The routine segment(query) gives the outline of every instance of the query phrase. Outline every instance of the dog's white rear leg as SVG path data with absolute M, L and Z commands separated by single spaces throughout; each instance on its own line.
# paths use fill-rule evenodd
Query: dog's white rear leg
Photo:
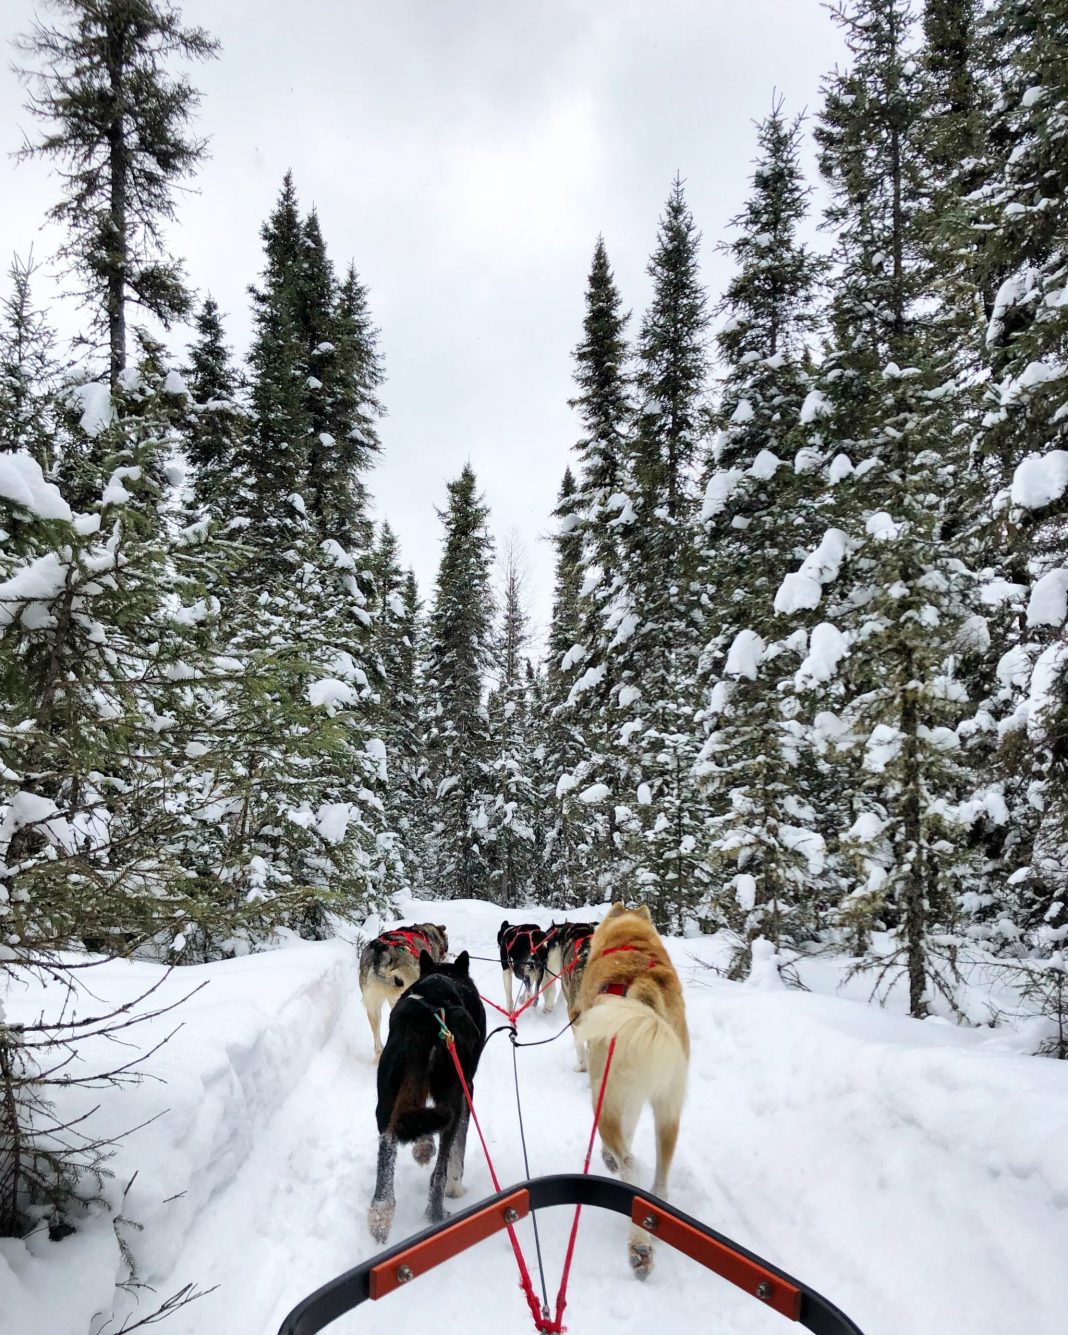
M 584 1073 L 587 1069 L 587 1044 L 579 1038 L 575 1028 L 578 1018 L 578 1012 L 571 1016 L 572 1032 L 575 1046 L 577 1061 L 576 1070 Z
M 673 1093 L 670 1096 L 653 1100 L 652 1105 L 655 1121 L 657 1145 L 656 1172 L 652 1189 L 654 1194 L 666 1199 L 667 1195 L 669 1176 L 678 1136 L 682 1097 Z
M 549 1014 L 553 1012 L 557 1003 L 558 998 L 557 989 L 557 979 L 553 978 L 549 985 L 543 994 L 545 1005 L 545 1013 Z
M 466 1106 L 460 1117 L 448 1162 L 445 1195 L 452 1199 L 462 1197 L 466 1190 L 462 1182 L 464 1167 L 466 1142 L 470 1114 Z
M 383 1002 L 380 998 L 373 1002 L 365 999 L 365 1008 L 372 1035 L 374 1047 L 374 1061 L 376 1062 L 380 1059 L 383 1049 L 383 1044 L 380 1032 L 381 1015 Z
M 506 1001 L 507 1011 L 512 1012 L 514 1008 L 512 982 L 512 973 L 510 969 L 505 969 L 503 972 L 503 983 Z
M 381 1133 L 379 1140 L 377 1172 L 375 1192 L 368 1214 L 368 1226 L 373 1239 L 380 1245 L 387 1241 L 392 1224 L 395 1208 L 394 1179 L 397 1145 L 396 1137 L 390 1131 Z
M 609 1080 L 610 1087 L 601 1116 L 600 1129 L 603 1156 L 608 1167 L 618 1172 L 621 1179 L 629 1185 L 637 1185 L 637 1166 L 631 1150 L 633 1135 L 642 1106 L 641 1101 L 632 1097 L 621 1107 L 611 1098 L 611 1074 Z M 653 1238 L 643 1229 L 633 1226 L 628 1237 L 628 1259 L 635 1276 L 644 1281 L 653 1269 Z M 594 1098 L 599 1087 L 599 1079 L 594 1087 Z

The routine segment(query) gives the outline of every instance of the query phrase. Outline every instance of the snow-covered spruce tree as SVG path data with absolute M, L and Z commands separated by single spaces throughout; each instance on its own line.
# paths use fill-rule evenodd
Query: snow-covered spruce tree
M 969 935 L 995 940 L 1006 919 L 1005 879 L 1019 864 L 1013 853 L 1032 829 L 1034 812 L 1026 800 L 1026 782 L 1008 772 L 1000 751 L 997 719 L 1005 711 L 1006 689 L 997 679 L 997 666 L 1008 645 L 1018 640 L 1019 608 L 1007 593 L 1019 577 L 1020 553 L 993 501 L 1005 486 L 1001 468 L 983 448 L 984 389 L 990 375 L 984 335 L 1001 279 L 987 252 L 987 233 L 974 225 L 981 211 L 982 184 L 999 152 L 990 114 L 1006 74 L 982 28 L 980 0 L 930 0 L 924 7 L 917 94 L 922 107 L 925 169 L 921 182 L 917 224 L 925 260 L 930 267 L 934 322 L 929 337 L 943 350 L 943 403 L 957 443 L 969 442 L 970 465 L 945 500 L 943 527 L 984 590 L 981 604 L 962 626 L 954 672 L 967 691 L 972 715 L 957 728 L 974 778 L 977 818 L 968 835 L 977 857 L 962 904 L 962 925 Z
M 523 557 L 514 541 L 507 547 L 503 564 L 503 588 L 500 595 L 501 619 L 495 638 L 493 658 L 495 684 L 487 700 L 488 742 L 486 809 L 488 850 L 491 866 L 491 898 L 509 908 L 530 901 L 535 878 L 536 833 L 541 799 L 537 783 L 538 775 L 530 731 L 531 721 L 527 667 L 528 619 L 523 603 Z
M 250 288 L 253 304 L 253 340 L 249 355 L 251 428 L 236 454 L 234 494 L 230 514 L 247 527 L 250 542 L 258 551 L 264 583 L 271 562 L 287 550 L 287 545 L 303 526 L 301 512 L 288 499 L 297 493 L 307 472 L 309 434 L 307 340 L 302 336 L 300 287 L 304 257 L 303 228 L 292 174 L 287 172 L 277 204 L 261 230 L 266 260 L 259 287 Z
M 492 891 L 492 861 L 486 838 L 488 819 L 485 800 L 490 785 L 488 721 L 483 688 L 492 662 L 494 604 L 492 582 L 493 543 L 487 526 L 488 509 L 478 493 L 474 470 L 467 463 L 457 479 L 448 484 L 448 507 L 439 513 L 445 529 L 442 555 L 428 628 L 425 700 L 428 771 L 431 782 L 433 893 L 445 897 L 490 898 Z
M 954 922 L 968 859 L 964 827 L 974 811 L 963 799 L 971 785 L 958 754 L 967 697 L 955 670 L 960 632 L 970 609 L 971 581 L 946 520 L 947 501 L 968 469 L 968 440 L 954 432 L 949 387 L 954 367 L 940 343 L 932 293 L 934 280 L 922 243 L 924 125 L 911 46 L 913 17 L 906 0 L 851 0 L 833 10 L 853 56 L 850 68 L 829 78 L 817 135 L 823 172 L 833 194 L 827 220 L 838 229 L 837 260 L 840 269 L 831 308 L 833 347 L 821 370 L 820 411 L 829 455 L 826 480 L 832 489 L 827 532 L 814 553 L 783 583 L 775 603 L 782 614 L 819 608 L 827 619 L 821 666 L 842 732 L 861 757 L 851 825 L 840 834 L 857 867 L 855 891 L 842 903 L 841 918 L 863 939 L 872 923 L 889 926 L 897 944 L 880 962 L 884 975 L 903 963 L 912 1014 L 923 1015 L 940 975 L 930 936 Z
M 62 414 L 59 398 L 60 372 L 55 353 L 55 335 L 44 314 L 33 305 L 31 283 L 36 267 L 31 254 L 29 259 L 14 258 L 9 270 L 11 286 L 9 294 L 0 302 L 0 451 L 26 450 L 47 473 L 51 471 L 61 442 Z
M 739 235 L 723 247 L 737 267 L 718 310 L 725 320 L 716 340 L 725 372 L 711 466 L 701 516 L 701 569 L 711 635 L 702 658 L 702 675 L 708 694 L 702 720 L 707 734 L 696 771 L 712 812 L 707 829 L 712 856 L 737 874 L 718 881 L 701 917 L 735 929 L 746 943 L 762 934 L 777 944 L 811 936 L 819 915 L 825 843 L 818 830 L 818 795 L 811 787 L 813 760 L 794 687 L 819 669 L 816 641 L 803 667 L 804 650 L 792 625 L 775 615 L 773 597 L 811 526 L 799 493 L 811 483 L 811 470 L 793 467 L 795 429 L 810 386 L 808 341 L 815 329 L 815 293 L 822 265 L 797 238 L 808 198 L 798 159 L 801 121 L 786 119 L 780 99 L 758 127 L 758 150 L 748 203 L 732 223 Z M 740 967 L 748 963 L 748 949 L 739 956 Z
M 573 868 L 577 898 L 584 903 L 601 897 L 600 886 L 614 880 L 621 841 L 616 819 L 617 806 L 626 786 L 619 736 L 619 716 L 613 694 L 613 655 L 629 627 L 630 598 L 625 576 L 620 528 L 634 519 L 626 437 L 631 413 L 625 334 L 627 320 L 609 263 L 603 239 L 597 239 L 586 289 L 582 340 L 574 350 L 576 396 L 569 402 L 580 418 L 582 434 L 574 446 L 577 463 L 574 497 L 561 503 L 560 520 L 569 555 L 577 547 L 583 571 L 580 583 L 576 639 L 569 645 L 557 646 L 560 655 L 547 680 L 555 720 L 576 740 L 569 766 L 547 774 L 563 820 L 570 821 L 579 837 L 573 843 L 582 858 Z M 557 842 L 555 857 L 571 858 L 566 843 Z
M 313 417 L 309 477 L 310 505 L 323 530 L 347 547 L 366 547 L 370 541 L 365 475 L 382 449 L 376 423 L 386 413 L 377 393 L 386 376 L 378 346 L 378 333 L 369 310 L 367 289 L 361 282 L 351 263 L 341 284 L 332 295 L 326 338 L 312 349 L 312 374 L 321 384 Z
M 1064 722 L 1068 689 L 1063 641 L 1068 564 L 1065 558 L 1068 476 L 1068 381 L 1063 368 L 1068 326 L 1065 303 L 1068 155 L 1063 134 L 1068 98 L 1068 4 L 999 0 L 985 15 L 980 34 L 996 94 L 985 128 L 982 183 L 966 197 L 954 235 L 960 246 L 979 256 L 981 277 L 993 295 L 985 338 L 991 373 L 980 448 L 994 495 L 994 524 L 988 528 L 988 598 L 1005 597 L 1010 614 L 994 624 L 999 689 L 991 710 L 999 722 L 998 773 L 1008 808 L 1005 833 L 985 889 L 986 934 L 997 944 L 1018 950 L 1017 933 L 1046 951 L 1068 938 L 1064 852 L 1068 831 L 1068 762 L 1065 758 Z
M 551 719 L 546 690 L 546 672 L 529 658 L 525 661 L 526 697 L 528 708 L 528 723 L 527 732 L 538 804 L 533 814 L 533 871 L 530 894 L 531 902 L 554 907 L 571 908 L 578 902 L 569 892 L 569 887 L 555 873 L 550 841 L 554 831 L 555 809 L 555 789 L 548 778 L 554 769 L 549 760 L 548 733 Z
M 541 806 L 545 819 L 544 875 L 553 905 L 566 906 L 588 902 L 594 893 L 596 868 L 591 864 L 598 846 L 604 857 L 606 829 L 597 827 L 594 808 L 577 800 L 577 793 L 588 788 L 593 770 L 589 754 L 601 720 L 596 711 L 598 692 L 596 687 L 571 702 L 575 660 L 585 658 L 581 592 L 583 576 L 582 511 L 576 509 L 578 498 L 571 468 L 566 469 L 555 514 L 559 527 L 553 539 L 556 550 L 556 573 L 543 688 L 545 716 L 541 721 L 539 743 L 543 749 L 537 775 Z
M 190 135 L 188 126 L 200 96 L 187 80 L 170 72 L 177 61 L 212 59 L 219 46 L 203 29 L 182 27 L 180 12 L 165 0 L 51 0 L 62 19 L 54 26 L 36 23 L 30 35 L 15 43 L 35 64 L 23 73 L 33 86 L 28 109 L 45 125 L 44 137 L 21 150 L 24 157 L 39 156 L 59 163 L 64 196 L 48 213 L 67 233 L 59 254 L 80 281 L 96 330 L 107 338 L 110 386 L 115 390 L 127 359 L 127 308 L 132 302 L 166 324 L 188 312 L 189 300 L 180 263 L 167 253 L 163 232 L 174 216 L 174 189 L 192 174 L 205 152 L 205 142 Z
M 704 636 L 695 554 L 696 470 L 706 429 L 705 391 L 708 370 L 706 297 L 698 273 L 699 235 L 685 200 L 681 178 L 675 180 L 660 222 L 657 246 L 648 265 L 654 293 L 640 332 L 635 380 L 636 414 L 632 448 L 633 522 L 621 524 L 624 577 L 629 605 L 616 625 L 608 668 L 626 779 L 617 793 L 605 792 L 623 825 L 631 887 L 649 904 L 660 926 L 677 930 L 709 884 L 711 872 L 705 857 L 705 809 L 693 771 L 700 743 L 694 718 L 699 702 L 697 667 Z
M 392 833 L 407 885 L 417 890 L 423 887 L 428 855 L 427 846 L 430 794 L 428 785 L 419 680 L 420 650 L 423 634 L 421 607 L 414 572 L 401 569 L 397 539 L 388 523 L 382 524 L 372 558 L 376 597 L 374 628 L 374 674 L 371 680 L 379 700 L 374 713 L 378 733 L 386 744 L 390 784 L 384 798 L 387 830 Z
M 190 467 L 190 480 L 194 512 L 198 515 L 211 514 L 216 516 L 225 511 L 225 498 L 232 485 L 234 461 L 239 445 L 249 428 L 247 415 L 241 402 L 239 373 L 232 363 L 218 304 L 209 296 L 204 302 L 194 321 L 198 339 L 189 348 L 185 379 L 190 398 L 183 429 L 184 451 Z

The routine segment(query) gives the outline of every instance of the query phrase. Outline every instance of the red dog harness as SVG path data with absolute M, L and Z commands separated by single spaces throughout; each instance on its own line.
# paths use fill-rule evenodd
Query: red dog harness
M 434 952 L 433 946 L 428 936 L 421 932 L 402 929 L 395 929 L 380 935 L 379 940 L 388 944 L 401 944 L 409 953 L 418 958 L 421 949 L 425 949 L 432 957 Z M 424 944 L 418 947 L 414 944 L 417 939 Z
M 599 990 L 599 994 L 622 996 L 626 995 L 630 984 L 617 983 L 603 984 Z M 601 958 L 614 953 L 627 952 L 640 953 L 638 948 L 629 944 L 608 948 L 601 952 Z M 656 968 L 661 962 L 654 957 L 647 955 L 648 968 Z

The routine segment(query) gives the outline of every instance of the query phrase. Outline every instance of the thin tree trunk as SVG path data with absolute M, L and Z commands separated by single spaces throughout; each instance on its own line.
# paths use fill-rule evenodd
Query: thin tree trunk
M 108 277 L 107 314 L 110 358 L 109 364 L 110 386 L 114 393 L 126 366 L 126 332 L 125 311 L 128 252 L 127 196 L 128 152 L 125 115 L 121 110 L 122 82 L 126 58 L 125 45 L 126 33 L 123 27 L 109 34 L 108 67 L 113 103 L 118 111 L 109 128 L 110 228 L 108 243 L 111 250 Z

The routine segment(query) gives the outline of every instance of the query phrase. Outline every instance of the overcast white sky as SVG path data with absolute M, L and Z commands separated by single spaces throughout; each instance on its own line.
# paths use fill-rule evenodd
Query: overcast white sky
M 470 458 L 490 505 L 496 535 L 515 531 L 527 550 L 535 619 L 547 621 L 551 596 L 550 514 L 577 427 L 570 409 L 572 349 L 580 337 L 585 280 L 596 235 L 602 231 L 635 330 L 649 294 L 644 270 L 671 180 L 680 171 L 704 242 L 704 278 L 715 300 L 730 271 L 714 249 L 746 195 L 755 127 L 778 88 L 789 112 L 818 109 L 820 80 L 844 55 L 838 31 L 819 0 L 373 0 L 187 0 L 184 20 L 207 27 L 222 43 L 221 59 L 191 72 L 204 97 L 198 129 L 211 138 L 211 158 L 198 177 L 199 194 L 183 200 L 174 244 L 200 293 L 212 292 L 226 313 L 230 342 L 243 354 L 249 330 L 246 288 L 261 267 L 258 228 L 275 201 L 284 171 L 292 166 L 302 204 L 318 208 L 330 252 L 339 269 L 352 257 L 369 288 L 388 373 L 383 461 L 370 480 L 378 512 L 394 525 L 427 597 L 435 579 L 445 482 Z M 56 191 L 42 164 L 1 166 L 0 258 L 56 245 L 41 220 Z M 0 110 L 10 151 L 32 127 L 16 75 L 0 72 Z M 4 0 L 2 30 L 6 40 L 28 29 L 38 8 L 27 0 Z

